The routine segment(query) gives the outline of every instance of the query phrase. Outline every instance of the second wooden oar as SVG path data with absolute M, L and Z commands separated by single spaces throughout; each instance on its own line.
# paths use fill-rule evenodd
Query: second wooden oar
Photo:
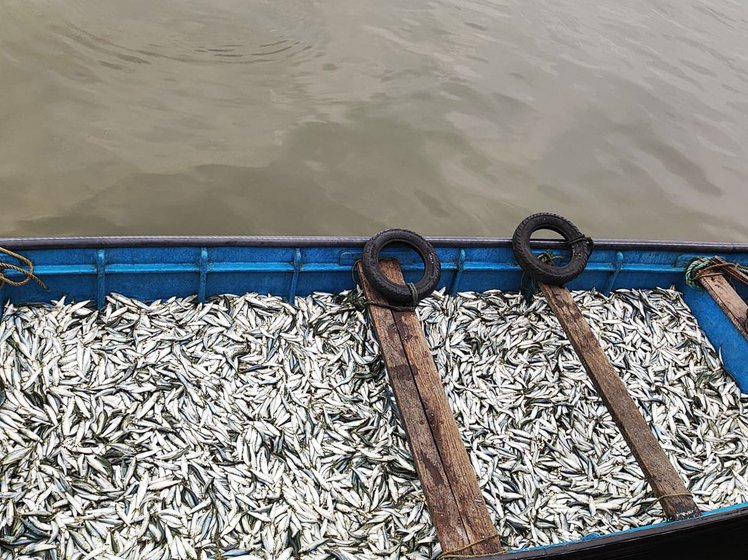
M 669 519 L 682 519 L 701 515 L 700 511 L 686 487 L 653 434 L 623 382 L 604 353 L 598 341 L 566 287 L 539 283 L 540 287 L 550 306 L 570 340 L 599 394 L 617 425 L 666 513 Z

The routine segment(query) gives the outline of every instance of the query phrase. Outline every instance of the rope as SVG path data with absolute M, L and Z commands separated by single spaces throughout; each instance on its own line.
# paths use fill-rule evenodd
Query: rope
M 370 300 L 363 300 L 362 303 L 365 306 L 371 306 L 403 312 L 410 311 L 414 311 L 418 308 L 411 306 L 399 306 L 393 305 L 386 303 L 382 303 Z
M 572 246 L 578 243 L 583 241 L 588 244 L 590 249 L 592 249 L 594 245 L 592 238 L 580 233 L 577 237 L 564 242 L 565 246 Z
M 692 495 L 689 491 L 685 493 L 676 493 L 663 495 L 655 498 L 653 501 L 652 505 L 666 498 L 675 497 L 692 497 Z
M 418 298 L 417 289 L 415 284 L 411 282 L 407 282 L 407 285 L 410 291 L 411 295 L 411 304 L 413 308 L 417 307 L 418 303 Z
M 409 282 L 407 284 L 411 293 L 411 296 L 413 304 L 412 306 L 399 306 L 386 303 L 382 303 L 371 300 L 364 299 L 361 303 L 365 307 L 372 306 L 401 312 L 414 311 L 417 309 L 418 301 L 416 288 L 415 284 Z M 351 275 L 354 285 L 358 285 L 360 284 L 356 277 L 357 275 L 357 266 L 361 261 L 361 259 L 356 259 L 351 270 Z
M 450 558 L 466 559 L 483 557 L 486 554 L 458 554 L 476 545 L 477 545 L 501 536 L 497 532 L 493 534 L 468 544 L 464 546 L 448 552 L 443 552 L 437 556 L 436 560 L 442 560 Z M 503 548 L 495 553 L 503 553 L 504 549 Z
M 671 497 L 690 497 L 693 495 L 689 492 L 684 492 L 686 493 L 678 493 L 668 494 L 657 497 L 654 501 L 657 502 L 663 499 Z
M 357 278 L 357 273 L 358 265 L 362 260 L 363 259 L 358 259 L 356 260 L 355 260 L 351 269 L 351 278 L 355 287 L 361 284 Z
M 0 252 L 17 259 L 27 266 L 28 270 L 18 266 L 3 262 L 0 262 L 0 287 L 7 283 L 12 286 L 22 286 L 32 279 L 44 289 L 47 290 L 47 286 L 34 274 L 34 266 L 32 261 L 26 257 L 4 248 L 0 247 Z M 12 280 L 7 277 L 3 271 L 10 270 L 16 271 L 24 275 L 23 279 L 19 281 Z
M 547 264 L 554 264 L 554 261 L 560 261 L 564 257 L 556 255 L 554 256 L 551 250 L 547 249 L 546 251 L 538 255 L 538 260 Z
M 538 259 L 542 262 L 553 265 L 557 261 L 563 260 L 564 257 L 559 255 L 553 255 L 551 249 L 546 249 L 544 252 L 538 255 Z M 580 242 L 586 242 L 592 249 L 593 245 L 593 241 L 590 237 L 580 234 L 579 236 L 564 242 L 564 245 L 568 246 L 572 246 Z
M 685 275 L 687 285 L 698 290 L 704 289 L 698 283 L 702 278 L 713 277 L 719 275 L 724 275 L 732 279 L 745 285 L 748 285 L 748 266 L 726 261 L 719 257 L 714 257 L 710 258 L 704 257 L 699 257 L 692 259 L 686 268 Z

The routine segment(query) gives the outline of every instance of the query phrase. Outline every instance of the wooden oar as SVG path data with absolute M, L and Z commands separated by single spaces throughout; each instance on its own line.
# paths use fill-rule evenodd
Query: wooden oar
M 387 302 L 367 281 L 359 263 L 359 275 L 386 367 L 428 506 L 445 558 L 474 554 L 498 553 L 503 551 L 497 531 L 493 525 L 450 407 L 418 317 L 414 311 L 397 311 L 387 307 Z M 405 284 L 399 264 L 397 260 L 385 260 L 380 262 L 381 269 L 390 280 Z
M 721 273 L 717 273 L 701 276 L 698 280 L 704 288 L 716 302 L 742 335 L 748 340 L 748 304 L 741 298 L 727 278 Z
M 598 341 L 566 287 L 539 283 L 540 288 L 571 342 L 599 394 L 619 428 L 668 517 L 672 520 L 700 516 L 700 511 L 686 487 L 653 434 L 623 382 L 604 353 Z

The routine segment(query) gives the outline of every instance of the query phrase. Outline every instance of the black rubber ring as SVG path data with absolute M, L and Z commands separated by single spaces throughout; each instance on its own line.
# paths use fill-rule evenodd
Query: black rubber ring
M 367 241 L 364 247 L 362 258 L 362 267 L 364 275 L 371 285 L 390 302 L 400 304 L 413 304 L 413 294 L 410 287 L 406 284 L 400 284 L 390 281 L 378 266 L 381 252 L 386 246 L 396 243 L 401 243 L 415 250 L 424 264 L 424 274 L 418 282 L 414 283 L 418 302 L 431 294 L 437 286 L 441 276 L 441 267 L 439 259 L 432 245 L 421 236 L 411 231 L 402 229 L 389 229 L 379 233 Z
M 574 224 L 562 216 L 549 213 L 539 213 L 530 216 L 522 221 L 516 229 L 512 238 L 512 250 L 519 265 L 534 281 L 554 285 L 563 285 L 577 277 L 586 267 L 593 245 L 591 238 L 584 236 Z M 545 229 L 553 231 L 561 235 L 570 247 L 572 253 L 569 261 L 564 267 L 558 267 L 542 261 L 532 253 L 530 242 L 531 237 L 534 232 Z

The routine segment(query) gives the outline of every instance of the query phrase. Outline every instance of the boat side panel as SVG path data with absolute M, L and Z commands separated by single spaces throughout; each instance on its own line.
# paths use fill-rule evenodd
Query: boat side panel
M 356 286 L 352 268 L 361 255 L 361 245 L 287 246 L 272 244 L 256 246 L 150 246 L 81 248 L 72 246 L 23 250 L 24 255 L 34 261 L 36 274 L 47 284 L 47 291 L 32 281 L 21 287 L 2 286 L 0 293 L 3 303 L 9 299 L 17 304 L 47 302 L 66 296 L 70 301 L 93 300 L 101 307 L 107 294 L 114 292 L 148 301 L 176 296 L 196 295 L 202 300 L 215 294 L 256 292 L 276 295 L 289 300 L 316 292 L 339 292 Z M 584 273 L 567 286 L 571 289 L 588 290 L 593 288 L 605 293 L 618 288 L 648 288 L 676 286 L 683 291 L 712 343 L 722 349 L 725 362 L 744 390 L 748 390 L 745 369 L 740 366 L 746 362 L 745 341 L 737 337 L 731 324 L 702 297 L 690 293 L 684 282 L 684 270 L 693 257 L 722 254 L 731 260 L 748 265 L 748 251 L 736 254 L 734 246 L 725 246 L 723 254 L 716 250 L 707 253 L 630 248 L 624 245 L 599 248 L 593 252 Z M 437 246 L 443 270 L 440 286 L 449 292 L 497 290 L 515 291 L 528 284 L 506 243 L 493 246 Z M 383 257 L 398 257 L 407 281 L 417 281 L 424 268 L 415 252 L 396 248 L 385 249 Z M 564 257 L 557 245 L 548 247 L 555 256 Z M 12 280 L 22 279 L 18 273 L 5 270 Z M 21 264 L 4 255 L 3 259 L 13 264 Z
M 738 330 L 711 296 L 706 291 L 685 287 L 684 292 L 684 298 L 702 329 L 706 334 L 715 349 L 720 351 L 725 368 L 736 381 L 742 392 L 748 394 L 748 342 Z
M 498 560 L 510 558 L 516 560 L 647 560 L 659 558 L 677 558 L 683 560 L 698 560 L 710 558 L 742 558 L 741 551 L 748 549 L 748 508 L 742 505 L 708 513 L 698 518 L 663 523 L 648 527 L 644 527 L 604 536 L 592 536 L 575 542 L 510 552 L 504 555 L 487 555 L 480 557 L 484 560 Z
M 250 291 L 274 294 L 288 299 L 317 291 L 336 292 L 354 287 L 352 267 L 361 254 L 361 247 L 234 247 L 186 247 L 141 247 L 32 249 L 23 253 L 35 263 L 35 272 L 51 288 L 47 292 L 32 282 L 20 288 L 4 287 L 3 297 L 18 303 L 51 301 L 65 295 L 74 300 L 92 299 L 100 301 L 103 293 L 117 292 L 147 300 L 200 293 L 206 297 L 221 293 L 244 293 Z M 689 260 L 699 253 L 605 249 L 594 251 L 585 272 L 569 285 L 570 289 L 596 289 L 605 292 L 618 288 L 642 288 L 665 287 L 682 283 L 684 269 Z M 482 291 L 490 289 L 518 290 L 524 277 L 507 246 L 494 247 L 438 247 L 443 270 L 441 285 L 451 293 L 470 290 Z M 415 254 L 409 251 L 385 250 L 384 257 L 396 257 L 401 260 L 406 280 L 418 280 L 423 266 Z M 748 265 L 748 253 L 730 256 Z M 21 279 L 16 273 L 8 271 L 9 278 Z M 14 262 L 12 258 L 3 256 L 7 262 Z

